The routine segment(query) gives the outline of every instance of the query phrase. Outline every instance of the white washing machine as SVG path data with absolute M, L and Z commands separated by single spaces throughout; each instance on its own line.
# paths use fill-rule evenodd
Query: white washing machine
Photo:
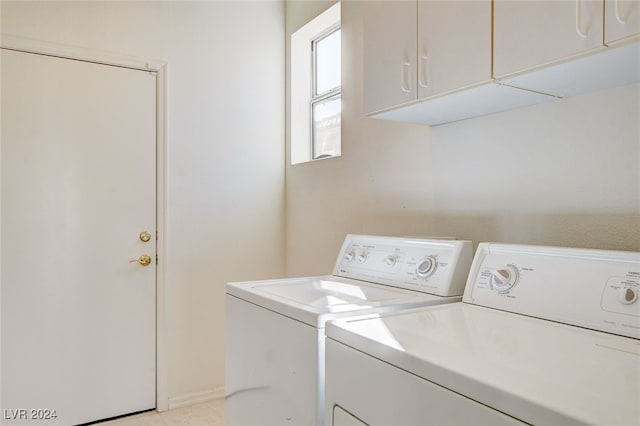
M 569 425 L 586 424 L 627 426 L 640 424 L 640 253 L 494 244 L 482 243 L 476 252 L 462 302 L 392 313 L 339 319 L 328 323 L 326 329 L 326 425 L 493 425 L 514 424 Z
M 242 425 L 320 425 L 324 423 L 324 384 L 325 324 L 327 320 L 364 313 L 385 312 L 457 301 L 461 299 L 472 257 L 472 245 L 470 241 L 435 240 L 355 235 L 348 235 L 340 251 L 332 275 L 325 276 L 235 283 L 229 283 L 226 288 L 225 387 L 225 424 L 229 426 Z

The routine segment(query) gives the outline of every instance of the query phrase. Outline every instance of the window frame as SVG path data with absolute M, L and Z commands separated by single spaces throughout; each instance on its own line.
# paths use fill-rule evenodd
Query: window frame
M 333 92 L 341 90 L 341 84 L 327 91 L 320 93 L 317 92 L 317 47 L 318 43 L 326 39 L 330 36 L 339 31 L 341 31 L 341 24 L 336 24 L 319 35 L 311 41 L 312 61 L 312 99 L 314 99 L 326 96 Z
M 337 155 L 322 154 L 316 155 L 317 141 L 315 127 L 314 107 L 318 104 L 327 102 L 341 98 L 341 92 L 342 80 L 340 77 L 340 85 L 334 87 L 322 93 L 318 93 L 317 82 L 317 66 L 318 62 L 317 53 L 317 44 L 337 32 L 341 30 L 341 23 L 337 23 L 311 40 L 311 56 L 312 60 L 311 69 L 311 97 L 309 105 L 310 110 L 309 114 L 310 118 L 309 122 L 311 139 L 311 160 L 315 160 L 334 157 Z M 340 40 L 342 36 L 340 33 Z
M 289 138 L 288 143 L 288 157 L 291 165 L 311 162 L 325 158 L 337 158 L 341 156 L 341 147 L 336 144 L 335 154 L 328 156 L 314 156 L 315 149 L 314 145 L 312 107 L 311 100 L 314 96 L 315 83 L 314 78 L 314 59 L 315 53 L 312 49 L 312 41 L 321 39 L 329 35 L 341 27 L 341 3 L 338 1 L 302 26 L 290 35 L 289 64 L 290 68 L 289 79 L 290 89 L 288 115 Z M 333 95 L 337 96 L 338 91 L 334 91 Z

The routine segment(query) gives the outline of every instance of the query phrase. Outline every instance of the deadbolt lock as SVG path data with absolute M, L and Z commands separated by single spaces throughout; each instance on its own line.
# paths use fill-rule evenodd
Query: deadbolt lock
M 151 235 L 149 232 L 145 231 L 144 231 L 139 234 L 139 237 L 141 241 L 146 242 L 150 241 L 151 237 Z
M 129 261 L 129 263 L 137 262 L 141 265 L 143 266 L 147 266 L 151 264 L 151 260 L 152 260 L 150 256 L 146 254 L 142 254 L 138 259 L 134 259 Z

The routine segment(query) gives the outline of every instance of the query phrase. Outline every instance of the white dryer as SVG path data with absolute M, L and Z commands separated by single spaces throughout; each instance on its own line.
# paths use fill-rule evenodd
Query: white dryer
M 562 425 L 590 424 L 627 426 L 640 424 L 640 253 L 481 243 L 476 253 L 462 302 L 384 314 L 369 315 L 331 321 L 326 328 L 326 425 L 487 425 L 519 424 Z
M 332 275 L 325 276 L 231 283 L 226 286 L 225 387 L 225 424 L 229 426 L 244 425 L 320 425 L 324 423 L 324 384 L 325 324 L 327 320 L 365 313 L 382 312 L 460 301 L 472 258 L 472 245 L 470 241 L 401 238 L 357 235 L 348 235 L 340 251 Z

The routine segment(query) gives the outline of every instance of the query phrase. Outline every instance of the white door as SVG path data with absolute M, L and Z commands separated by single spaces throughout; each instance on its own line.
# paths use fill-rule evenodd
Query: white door
M 366 113 L 372 113 L 406 103 L 417 99 L 417 64 L 416 60 L 417 42 L 417 1 L 375 1 L 359 3 L 363 10 L 364 88 L 363 106 Z
M 491 81 L 491 65 L 492 5 L 490 1 L 427 1 L 419 0 L 418 5 L 418 99 L 424 98 L 471 85 Z
M 640 34 L 640 1 L 636 0 L 632 1 L 618 0 L 605 0 L 605 43 L 610 44 L 622 40 L 636 36 Z
M 2 50 L 1 75 L 1 289 L 1 357 L 2 377 L 1 404 L 4 423 L 20 424 L 7 419 L 21 418 L 33 425 L 37 417 L 41 424 L 77 424 L 155 408 L 156 148 L 156 76 L 149 72 L 33 54 Z M 153 260 L 147 267 L 131 261 L 144 254 Z M 138 235 L 145 230 L 153 237 L 146 243 Z
M 493 55 L 494 77 L 499 78 L 517 72 L 573 56 L 603 46 L 603 0 L 561 0 L 527 1 L 495 0 L 493 4 L 493 32 Z

